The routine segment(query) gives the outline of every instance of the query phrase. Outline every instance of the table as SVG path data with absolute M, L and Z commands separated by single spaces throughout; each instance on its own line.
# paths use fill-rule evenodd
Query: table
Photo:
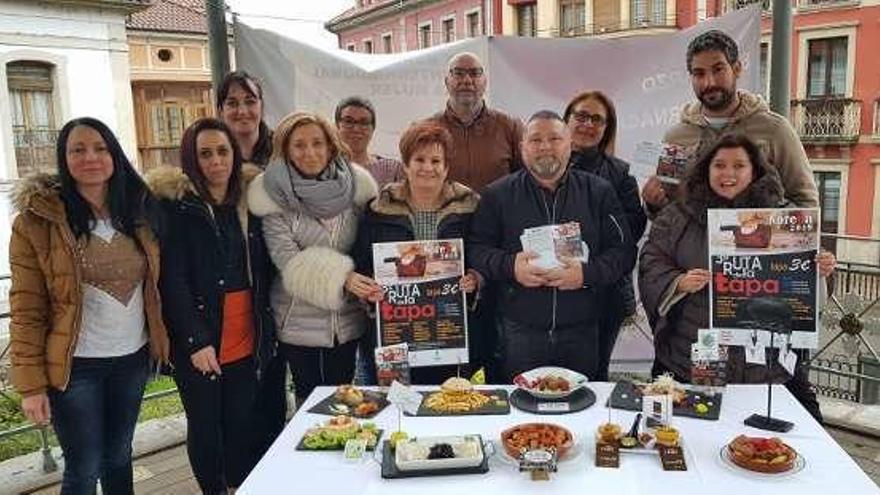
M 328 416 L 306 413 L 308 409 L 334 391 L 334 387 L 318 387 L 302 406 L 238 491 L 238 495 L 255 495 L 293 493 L 306 495 L 381 494 L 430 494 L 481 495 L 480 490 L 492 489 L 493 494 L 574 494 L 731 495 L 786 494 L 859 495 L 880 494 L 880 490 L 847 454 L 797 402 L 783 386 L 774 386 L 774 416 L 795 422 L 792 432 L 778 435 L 806 458 L 806 469 L 786 478 L 768 479 L 733 469 L 721 462 L 719 450 L 736 435 L 769 436 L 773 434 L 744 426 L 743 419 L 766 408 L 766 385 L 729 385 L 726 389 L 719 421 L 673 417 L 673 424 L 682 434 L 688 472 L 664 472 L 657 456 L 622 454 L 620 469 L 597 468 L 594 464 L 594 433 L 597 425 L 608 419 L 608 409 L 603 407 L 613 387 L 613 383 L 590 383 L 598 399 L 596 405 L 577 413 L 549 416 L 526 413 L 511 407 L 511 414 L 502 416 L 422 417 L 403 417 L 403 429 L 410 435 L 452 435 L 476 433 L 497 441 L 502 430 L 515 424 L 537 421 L 557 423 L 570 429 L 579 443 L 577 458 L 561 463 L 549 481 L 532 481 L 496 453 L 490 460 L 490 471 L 486 474 L 386 480 L 381 478 L 380 465 L 370 459 L 352 464 L 343 460 L 341 452 L 304 452 L 293 449 L 308 427 L 327 420 Z M 387 432 L 396 431 L 398 414 L 395 406 L 388 406 L 373 421 Z M 612 420 L 628 428 L 637 413 L 611 409 Z M 415 387 L 426 391 L 433 387 Z

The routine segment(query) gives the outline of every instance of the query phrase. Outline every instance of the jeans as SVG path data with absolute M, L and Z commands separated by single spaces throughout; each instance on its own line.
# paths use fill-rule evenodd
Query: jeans
M 187 418 L 187 453 L 193 472 L 204 495 L 226 494 L 228 487 L 239 487 L 259 460 L 259 451 L 264 434 L 256 406 L 258 387 L 254 359 L 250 357 L 221 366 L 222 375 L 203 375 L 193 367 L 186 357 L 176 358 L 178 372 L 175 377 Z
M 332 348 L 310 347 L 279 343 L 279 352 L 287 361 L 292 372 L 297 403 L 301 404 L 309 396 L 316 386 L 350 384 L 354 376 L 355 366 L 355 356 L 359 340 L 353 340 L 343 344 L 338 344 Z
M 598 341 L 598 330 L 596 322 L 585 322 L 554 328 L 552 335 L 547 328 L 536 328 L 504 318 L 502 318 L 502 338 L 505 374 L 509 383 L 519 373 L 543 366 L 560 366 L 584 374 L 590 381 L 595 380 L 599 358 Z
M 146 346 L 135 353 L 123 356 L 104 358 L 73 358 L 69 383 L 64 391 L 50 389 L 48 393 L 52 416 L 52 424 L 64 454 L 65 464 L 61 494 L 66 495 L 95 494 L 97 481 L 100 477 L 103 494 L 133 494 L 132 455 L 132 439 L 149 371 L 149 354 Z

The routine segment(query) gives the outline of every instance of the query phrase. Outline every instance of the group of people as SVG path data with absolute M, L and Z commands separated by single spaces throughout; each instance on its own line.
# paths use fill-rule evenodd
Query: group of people
M 409 126 L 399 138 L 400 161 L 369 151 L 378 113 L 367 99 L 352 96 L 339 102 L 332 122 L 313 112 L 295 112 L 283 118 L 272 131 L 264 122 L 260 82 L 241 70 L 227 75 L 217 92 L 217 119 L 199 119 L 184 132 L 180 148 L 181 167 L 159 167 L 140 178 L 109 128 L 93 118 L 77 118 L 64 125 L 57 142 L 58 173 L 23 179 L 14 200 L 18 210 L 11 241 L 12 377 L 30 421 L 53 424 L 66 459 L 62 494 L 93 493 L 98 479 L 105 493 L 132 493 L 131 440 L 151 362 L 170 365 L 187 415 L 189 459 L 201 489 L 208 494 L 232 493 L 241 483 L 284 426 L 287 410 L 285 379 L 289 367 L 299 404 L 318 386 L 350 383 L 357 372 L 368 383 L 375 378 L 373 305 L 384 297 L 371 266 L 373 242 L 464 238 L 467 270 L 459 282 L 467 297 L 471 369 L 484 369 L 490 382 L 504 382 L 523 371 L 542 365 L 560 365 L 604 381 L 620 325 L 638 304 L 632 274 L 638 260 L 639 293 L 655 335 L 655 373 L 670 372 L 683 383 L 690 380 L 690 348 L 699 328 L 709 327 L 706 215 L 707 208 L 816 206 L 818 198 L 805 153 L 789 124 L 755 95 L 735 89 L 742 67 L 735 42 L 723 32 L 709 31 L 691 41 L 686 59 L 697 101 L 687 106 L 664 140 L 692 149 L 694 159 L 678 194 L 668 196 L 655 177 L 641 191 L 626 162 L 613 155 L 618 122 L 612 100 L 597 90 L 577 94 L 562 111 L 539 110 L 523 122 L 485 104 L 487 76 L 477 55 L 461 52 L 450 59 L 445 77 L 448 99 L 445 110 Z M 541 268 L 519 242 L 524 228 L 577 221 L 589 260 L 563 259 L 559 268 Z M 821 417 L 804 372 L 746 365 L 742 352 L 729 352 L 730 381 L 763 382 L 769 372 L 774 381 L 785 383 L 814 415 Z M 414 368 L 413 383 L 436 384 L 455 373 L 454 368 Z M 824 277 L 834 271 L 834 256 L 823 252 L 817 260 Z M 654 220 L 640 256 L 637 248 L 650 216 Z

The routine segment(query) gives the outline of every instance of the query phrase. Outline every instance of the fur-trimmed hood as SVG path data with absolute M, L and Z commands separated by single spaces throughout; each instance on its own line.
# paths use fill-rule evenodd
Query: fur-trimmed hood
M 682 208 L 689 216 L 703 225 L 706 225 L 707 209 L 712 208 L 772 208 L 784 206 L 786 202 L 784 195 L 784 190 L 778 170 L 765 162 L 757 173 L 758 177 L 750 184 L 748 188 L 732 200 L 728 201 L 719 197 L 709 188 L 707 171 L 694 170 L 686 177 L 682 190 L 682 196 L 679 200 L 682 204 Z
M 438 211 L 438 221 L 448 215 L 455 214 L 469 214 L 474 212 L 479 201 L 479 195 L 468 187 L 455 181 L 447 180 L 441 191 L 441 202 Z M 398 182 L 385 185 L 377 198 L 371 202 L 369 206 L 370 210 L 378 214 L 394 216 L 412 216 L 412 210 L 407 201 L 409 190 L 405 182 Z
M 182 199 L 188 194 L 199 196 L 191 180 L 180 167 L 170 166 L 160 166 L 150 170 L 145 174 L 144 178 L 149 188 L 156 197 L 162 200 L 178 201 Z M 262 171 L 257 167 L 249 163 L 243 163 L 241 177 L 242 183 L 242 201 L 244 200 L 247 187 Z
M 744 119 L 758 112 L 768 112 L 769 108 L 767 104 L 762 98 L 755 94 L 742 90 L 736 91 L 740 101 L 739 106 L 731 118 L 731 123 Z M 701 102 L 695 101 L 685 105 L 681 112 L 681 122 L 694 125 L 702 127 L 709 125 L 703 114 Z
M 261 173 L 250 182 L 246 192 L 248 207 L 251 213 L 259 217 L 263 217 L 270 214 L 284 212 L 283 208 L 270 197 L 264 186 L 264 173 Z M 353 202 L 355 206 L 361 208 L 378 195 L 378 185 L 368 170 L 354 163 L 349 162 L 352 170 L 354 182 L 354 198 Z
M 61 187 L 59 175 L 42 173 L 23 179 L 16 184 L 12 196 L 13 208 L 20 213 L 30 210 L 39 215 L 54 220 L 63 220 L 65 215 L 63 202 L 60 195 Z

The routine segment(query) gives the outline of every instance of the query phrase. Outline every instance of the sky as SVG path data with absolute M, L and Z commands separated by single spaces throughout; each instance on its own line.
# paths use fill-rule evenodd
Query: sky
M 263 27 L 282 31 L 289 36 L 328 49 L 338 48 L 336 36 L 323 28 L 323 23 L 339 14 L 354 5 L 354 0 L 226 0 L 226 4 L 232 11 L 240 14 L 240 19 L 255 27 Z M 270 17 L 279 17 L 297 19 L 297 21 L 274 19 Z

